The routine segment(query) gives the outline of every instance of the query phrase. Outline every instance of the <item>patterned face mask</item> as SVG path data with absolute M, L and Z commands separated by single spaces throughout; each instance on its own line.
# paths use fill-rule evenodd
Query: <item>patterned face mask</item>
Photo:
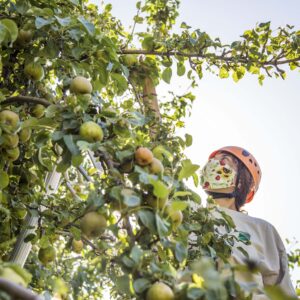
M 221 159 L 221 161 L 214 159 L 210 159 L 207 163 L 203 168 L 201 172 L 201 184 L 204 190 L 205 189 L 217 189 L 226 188 L 234 186 L 234 180 L 237 173 L 234 169 L 227 164 L 225 164 Z

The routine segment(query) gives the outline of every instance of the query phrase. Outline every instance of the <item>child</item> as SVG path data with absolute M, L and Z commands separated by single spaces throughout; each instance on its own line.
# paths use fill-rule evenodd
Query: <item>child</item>
M 253 281 L 258 285 L 258 292 L 252 299 L 267 299 L 262 290 L 264 286 L 277 285 L 288 295 L 292 296 L 296 296 L 289 274 L 287 255 L 282 241 L 276 229 L 269 223 L 261 219 L 255 218 L 241 212 L 243 205 L 250 202 L 258 189 L 261 178 L 261 170 L 256 160 L 249 152 L 242 148 L 234 146 L 227 146 L 213 152 L 209 157 L 208 161 L 202 170 L 202 186 L 206 193 L 212 196 L 215 201 L 225 213 L 231 216 L 236 226 L 237 230 L 248 233 L 250 236 L 251 245 L 246 245 L 238 242 L 232 250 L 231 263 L 236 264 L 245 264 L 245 255 L 236 248 L 241 246 L 248 252 L 250 260 L 255 263 L 259 271 L 250 277 L 244 272 L 236 272 L 236 279 L 239 283 Z

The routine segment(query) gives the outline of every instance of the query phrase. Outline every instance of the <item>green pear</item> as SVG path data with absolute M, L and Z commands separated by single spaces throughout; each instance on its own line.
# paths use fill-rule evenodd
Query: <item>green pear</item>
M 98 124 L 92 121 L 87 121 L 80 126 L 79 133 L 81 138 L 89 142 L 93 142 L 102 141 L 104 136 L 102 129 Z
M 85 214 L 81 220 L 81 222 L 80 226 L 83 234 L 85 235 L 89 238 L 94 238 L 98 237 L 104 232 L 106 227 L 107 227 L 107 222 L 106 218 L 102 215 L 96 212 L 87 212 L 89 213 Z

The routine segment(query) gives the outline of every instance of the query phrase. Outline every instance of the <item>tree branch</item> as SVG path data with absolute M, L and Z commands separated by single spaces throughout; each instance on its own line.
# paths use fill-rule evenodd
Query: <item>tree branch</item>
M 133 232 L 131 224 L 128 216 L 127 215 L 124 219 L 124 225 L 130 238 L 130 242 L 131 246 L 133 246 L 135 242 L 136 238 Z
M 51 103 L 45 99 L 43 98 L 34 97 L 28 96 L 20 96 L 20 95 L 18 96 L 10 97 L 5 100 L 1 102 L 0 101 L 0 106 L 6 106 L 15 103 L 22 104 L 26 103 L 41 104 L 47 107 L 51 105 Z
M 18 300 L 41 300 L 41 297 L 35 294 L 28 289 L 22 286 L 5 279 L 1 278 L 0 279 L 0 290 L 4 291 L 10 295 L 12 299 Z
M 178 51 L 158 52 L 160 51 L 150 51 L 138 49 L 126 49 L 117 53 L 119 54 L 142 54 L 146 55 L 167 56 L 181 56 L 191 58 L 214 58 L 215 60 L 219 60 L 227 62 L 238 62 L 247 63 L 252 62 L 252 60 L 244 58 L 234 57 L 224 57 L 224 55 L 205 54 L 193 53 L 186 53 Z M 299 57 L 292 59 L 277 61 L 275 62 L 271 60 L 270 61 L 262 62 L 256 62 L 262 66 L 268 65 L 272 65 L 274 66 L 284 64 L 288 64 L 288 63 L 300 61 L 300 55 Z

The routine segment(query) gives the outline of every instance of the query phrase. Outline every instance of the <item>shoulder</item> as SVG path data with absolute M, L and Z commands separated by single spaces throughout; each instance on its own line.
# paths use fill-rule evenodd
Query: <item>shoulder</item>
M 263 219 L 247 215 L 248 214 L 244 214 L 248 220 L 252 222 L 258 226 L 264 227 L 263 228 L 267 231 L 265 232 L 269 234 L 271 233 L 275 235 L 275 236 L 279 236 L 279 235 L 274 225 L 273 225 L 269 222 Z
M 258 225 L 256 226 L 261 226 L 271 231 L 273 231 L 275 229 L 273 225 L 267 221 L 263 219 L 251 216 L 245 213 L 240 212 L 236 212 L 239 213 L 241 218 L 243 218 L 248 221 L 253 222 L 251 223 Z
M 252 229 L 256 231 L 265 243 L 272 243 L 277 246 L 278 249 L 283 250 L 285 249 L 281 238 L 277 230 L 274 225 L 267 221 L 263 219 L 255 217 L 250 216 L 246 214 L 239 212 L 234 212 L 234 215 L 238 213 L 239 220 L 240 222 L 247 223 Z
M 263 219 L 251 216 L 246 213 L 235 211 L 230 209 L 218 207 L 220 208 L 217 208 L 223 211 L 230 216 L 236 224 L 237 225 L 248 225 L 259 230 L 263 233 L 268 235 L 272 235 L 279 236 L 277 231 L 273 225 L 269 222 Z

